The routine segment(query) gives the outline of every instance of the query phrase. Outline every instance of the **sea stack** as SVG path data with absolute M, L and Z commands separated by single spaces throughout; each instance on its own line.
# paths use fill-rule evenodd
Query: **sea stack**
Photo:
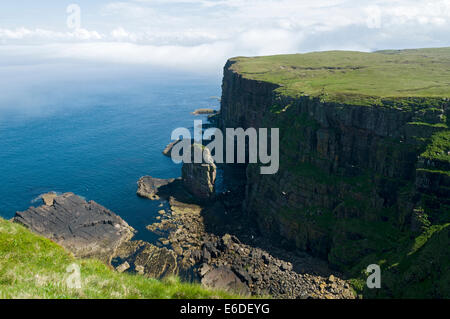
M 191 148 L 191 163 L 183 163 L 182 170 L 182 176 L 183 184 L 190 193 L 199 199 L 204 200 L 212 199 L 215 190 L 214 185 L 216 177 L 216 166 L 212 157 L 209 149 L 199 144 L 193 144 Z M 195 152 L 203 152 L 202 163 L 194 163 L 194 156 Z

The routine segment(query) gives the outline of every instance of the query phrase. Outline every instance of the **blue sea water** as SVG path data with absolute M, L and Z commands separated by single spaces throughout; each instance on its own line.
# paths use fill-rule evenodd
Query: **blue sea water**
M 15 82 L 15 95 L 0 102 L 7 105 L 0 105 L 0 216 L 9 219 L 17 212 L 40 204 L 39 195 L 52 191 L 61 193 L 72 192 L 84 197 L 88 200 L 93 200 L 117 213 L 139 232 L 135 238 L 152 241 L 156 238 L 144 227 L 155 220 L 160 203 L 140 198 L 136 195 L 137 181 L 143 175 L 165 178 L 180 176 L 180 166 L 175 164 L 161 153 L 170 139 L 171 131 L 178 126 L 192 128 L 193 120 L 206 117 L 196 117 L 190 114 L 194 109 L 204 107 L 219 108 L 219 100 L 213 97 L 220 95 L 220 79 L 216 76 L 204 76 L 185 74 L 120 70 L 114 73 L 106 71 L 102 77 L 95 72 L 78 72 L 76 77 L 72 78 L 42 69 L 43 80 L 26 80 L 27 68 L 23 68 L 24 82 L 22 91 L 20 77 Z M 18 107 L 14 107 L 16 99 Z

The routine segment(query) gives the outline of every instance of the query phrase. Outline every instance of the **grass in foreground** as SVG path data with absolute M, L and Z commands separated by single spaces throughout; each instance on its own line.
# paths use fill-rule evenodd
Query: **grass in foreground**
M 382 51 L 371 53 L 343 51 L 316 52 L 312 53 L 256 57 L 239 57 L 230 60 L 237 62 L 231 68 L 247 78 L 273 83 L 283 86 L 277 90 L 283 94 L 296 97 L 303 95 L 318 96 L 327 101 L 333 101 L 359 105 L 372 105 L 383 104 L 382 99 L 417 98 L 450 98 L 450 48 L 432 49 L 403 50 L 395 51 Z M 436 101 L 429 101 L 432 106 Z M 428 103 L 422 100 L 420 104 Z
M 19 298 L 23 299 L 36 298 L 56 299 L 77 298 L 97 298 L 101 299 L 118 298 L 235 298 L 241 297 L 219 291 L 207 290 L 196 284 L 181 283 L 176 277 L 161 281 L 137 275 L 123 274 L 115 272 L 99 261 L 87 259 L 80 260 L 75 258 L 58 245 L 47 239 L 32 233 L 23 227 L 0 218 L 0 298 Z M 67 287 L 66 280 L 70 274 L 65 269 L 73 263 L 79 264 L 81 271 L 81 289 L 72 289 Z

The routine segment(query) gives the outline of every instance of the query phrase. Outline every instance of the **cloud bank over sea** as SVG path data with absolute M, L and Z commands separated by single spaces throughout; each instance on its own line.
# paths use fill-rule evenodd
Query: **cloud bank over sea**
M 372 51 L 380 49 L 387 49 L 450 46 L 450 0 L 423 1 L 409 0 L 386 1 L 334 0 L 301 1 L 297 0 L 177 0 L 91 1 L 81 0 L 75 3 L 80 9 L 80 24 L 78 28 L 69 28 L 66 22 L 71 13 L 67 11 L 67 4 L 51 5 L 49 0 L 37 2 L 24 1 L 32 15 L 23 16 L 14 4 L 2 4 L 0 24 L 0 56 L 3 61 L 1 65 L 19 63 L 58 63 L 62 61 L 72 61 L 146 65 L 195 72 L 220 73 L 225 60 L 233 56 L 249 56 L 329 50 L 349 50 Z

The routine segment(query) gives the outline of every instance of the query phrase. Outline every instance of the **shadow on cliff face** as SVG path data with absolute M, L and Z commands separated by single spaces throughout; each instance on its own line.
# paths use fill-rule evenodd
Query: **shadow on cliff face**
M 301 274 L 306 273 L 325 276 L 329 276 L 331 272 L 326 261 L 315 258 L 306 253 L 295 251 L 290 245 L 286 244 L 280 239 L 273 238 L 261 233 L 258 229 L 256 221 L 254 220 L 243 211 L 243 204 L 245 197 L 246 182 L 245 165 L 226 165 L 223 171 L 222 181 L 218 181 L 223 188 L 221 193 L 217 193 L 214 200 L 202 204 L 202 215 L 206 232 L 221 236 L 228 234 L 236 236 L 242 243 L 255 248 L 260 248 L 275 257 L 292 263 L 294 271 Z
M 327 262 L 316 258 L 304 253 L 288 249 L 280 248 L 280 243 L 273 245 L 273 238 L 269 238 L 260 233 L 256 227 L 256 223 L 245 215 L 242 211 L 241 207 L 244 194 L 244 190 L 238 190 L 234 192 L 227 192 L 218 196 L 216 200 L 203 208 L 201 213 L 204 221 L 205 231 L 220 236 L 227 234 L 235 236 L 244 244 L 256 248 L 260 248 L 276 258 L 292 263 L 294 271 L 300 274 L 307 274 L 324 276 L 328 276 L 334 272 L 329 269 Z

